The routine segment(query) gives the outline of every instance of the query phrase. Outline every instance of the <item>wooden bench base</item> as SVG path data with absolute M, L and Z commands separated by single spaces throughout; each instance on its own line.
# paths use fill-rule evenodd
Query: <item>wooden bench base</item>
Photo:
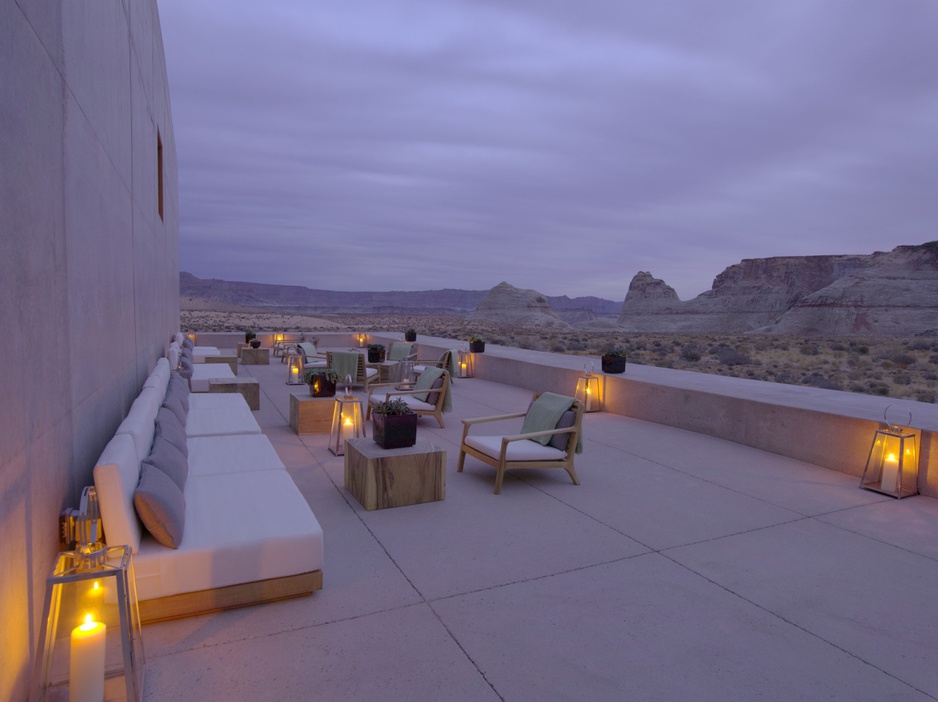
M 247 583 L 148 600 L 138 602 L 142 623 L 151 623 L 208 613 L 268 602 L 308 595 L 317 590 L 322 590 L 323 578 L 322 570 L 319 570 L 285 577 Z

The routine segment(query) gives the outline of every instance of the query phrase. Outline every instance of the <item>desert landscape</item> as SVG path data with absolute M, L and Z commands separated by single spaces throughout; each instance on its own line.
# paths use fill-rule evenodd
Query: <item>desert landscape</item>
M 938 394 L 938 338 L 924 337 L 897 338 L 879 337 L 824 338 L 787 335 L 590 331 L 516 326 L 468 320 L 463 316 L 386 315 L 378 314 L 309 316 L 243 309 L 234 306 L 182 298 L 181 329 L 188 331 L 239 331 L 247 328 L 262 331 L 403 331 L 413 327 L 419 334 L 464 340 L 470 333 L 478 334 L 491 344 L 597 358 L 607 346 L 620 345 L 628 351 L 628 362 L 721 375 L 885 396 L 934 403 Z

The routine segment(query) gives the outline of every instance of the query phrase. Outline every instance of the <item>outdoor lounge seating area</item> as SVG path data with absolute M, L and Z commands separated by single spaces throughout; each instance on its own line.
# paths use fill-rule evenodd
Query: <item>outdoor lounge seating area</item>
M 327 433 L 298 436 L 288 426 L 290 394 L 309 393 L 305 386 L 289 386 L 277 366 L 246 366 L 238 374 L 260 380 L 261 406 L 254 416 L 321 525 L 329 553 L 323 588 L 312 596 L 144 626 L 147 656 L 146 699 L 201 698 L 289 699 L 314 694 L 321 699 L 392 700 L 602 699 L 786 700 L 827 698 L 848 700 L 929 699 L 938 696 L 933 582 L 938 581 L 938 503 L 927 495 L 897 500 L 858 488 L 859 477 L 701 433 L 603 411 L 581 415 L 584 452 L 575 456 L 578 487 L 562 469 L 507 470 L 500 496 L 493 495 L 494 467 L 467 454 L 462 473 L 456 471 L 466 419 L 528 412 L 532 390 L 476 376 L 454 384 L 446 426 L 420 421 L 417 437 L 446 451 L 446 498 L 410 506 L 367 511 L 344 487 L 344 458 L 329 451 Z M 518 417 L 471 428 L 470 434 L 513 435 L 521 421 Z M 633 382 L 660 382 L 655 368 L 628 370 Z M 505 350 L 512 363 L 542 362 L 537 353 Z M 725 378 L 693 379 L 698 389 Z M 513 375 L 523 379 L 526 367 L 517 364 Z M 366 400 L 367 388 L 355 387 L 355 395 Z

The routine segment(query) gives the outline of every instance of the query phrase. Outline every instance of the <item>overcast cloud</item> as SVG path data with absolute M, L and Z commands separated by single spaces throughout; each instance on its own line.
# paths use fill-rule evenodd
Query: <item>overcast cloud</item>
M 348 0 L 338 3 L 303 0 L 158 0 L 173 109 L 180 189 L 180 268 L 200 276 L 338 290 L 488 289 L 502 281 L 552 295 L 595 295 L 621 301 L 635 272 L 645 270 L 673 285 L 683 300 L 704 292 L 724 268 L 744 258 L 870 252 L 937 239 L 938 204 L 938 4 L 933 0 L 750 0 L 729 1 L 534 0 Z

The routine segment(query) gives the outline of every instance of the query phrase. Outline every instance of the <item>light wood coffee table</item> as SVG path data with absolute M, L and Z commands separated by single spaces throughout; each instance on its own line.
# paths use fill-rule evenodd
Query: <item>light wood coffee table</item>
M 445 498 L 445 478 L 446 454 L 444 450 L 425 440 L 418 440 L 413 447 L 386 450 L 378 446 L 371 437 L 348 440 L 346 446 L 344 484 L 346 488 L 366 510 L 382 509 L 442 500 Z

